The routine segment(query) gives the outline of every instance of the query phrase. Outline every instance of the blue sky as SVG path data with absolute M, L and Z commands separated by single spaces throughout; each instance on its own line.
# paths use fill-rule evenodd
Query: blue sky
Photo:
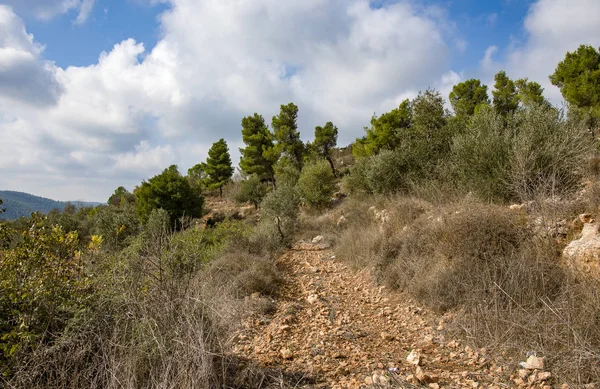
M 299 126 L 304 139 L 311 140 L 314 127 L 332 120 L 340 129 L 339 144 L 346 145 L 362 134 L 372 114 L 385 112 L 430 86 L 447 96 L 454 84 L 474 77 L 491 86 L 494 73 L 503 68 L 513 78 L 527 77 L 542 84 L 551 103 L 561 104 L 560 92 L 548 82 L 548 76 L 566 53 L 585 43 L 600 47 L 600 0 L 205 0 L 0 0 L 0 142 L 4 149 L 0 156 L 3 179 L 0 189 L 20 190 L 61 200 L 105 201 L 117 186 L 131 188 L 170 165 L 177 164 L 182 172 L 204 159 L 211 144 L 222 137 L 228 142 L 234 161 L 239 159 L 241 117 L 258 112 L 269 122 L 281 104 L 293 101 L 300 107 Z

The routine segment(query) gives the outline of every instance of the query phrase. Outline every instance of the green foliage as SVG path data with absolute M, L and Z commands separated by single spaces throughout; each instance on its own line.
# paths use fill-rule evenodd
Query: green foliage
M 569 104 L 582 110 L 590 115 L 592 119 L 592 125 L 597 125 L 600 118 L 600 51 L 589 45 L 582 45 L 574 52 L 567 52 L 564 60 L 559 63 L 554 72 L 550 77 L 552 84 L 560 88 L 563 97 Z
M 543 105 L 549 107 L 551 106 L 549 102 L 544 98 L 543 94 L 544 88 L 541 87 L 541 85 L 535 82 L 528 81 L 527 77 L 514 82 L 518 92 L 518 96 L 519 100 L 524 107 L 530 107 L 536 105 Z
M 345 189 L 351 193 L 361 194 L 365 194 L 372 193 L 372 191 L 368 181 L 367 176 L 371 163 L 371 157 L 357 159 L 355 164 L 351 166 L 349 170 L 349 174 L 344 177 L 342 181 Z
M 327 122 L 323 127 L 319 126 L 315 127 L 315 132 L 314 134 L 315 138 L 312 146 L 318 155 L 327 160 L 331 168 L 333 175 L 337 176 L 332 158 L 332 149 L 337 145 L 338 129 L 332 122 Z
M 507 185 L 510 167 L 511 151 L 511 140 L 509 131 L 505 129 L 505 122 L 502 116 L 490 107 L 479 110 L 473 117 L 465 132 L 454 138 L 452 148 L 452 162 L 454 171 L 460 183 L 469 190 L 473 191 L 485 200 L 506 200 L 511 196 Z
M 260 179 L 255 173 L 246 179 L 241 182 L 239 191 L 236 195 L 235 200 L 240 203 L 252 203 L 257 209 L 266 194 L 266 189 L 267 189 Z
M 68 321 L 84 304 L 88 285 L 88 280 L 84 271 L 84 263 L 78 249 L 78 237 L 76 232 L 65 233 L 61 227 L 49 225 L 45 219 L 35 215 L 29 222 L 29 227 L 20 234 L 20 238 L 15 247 L 3 250 L 0 256 L 0 358 L 0 370 L 6 371 L 9 366 L 9 360 L 21 351 L 45 342 L 55 333 L 62 330 Z M 8 227 L 0 225 L 1 230 Z
M 176 165 L 172 165 L 160 174 L 149 179 L 148 182 L 144 181 L 135 191 L 137 211 L 138 215 L 143 222 L 146 222 L 151 213 L 155 209 L 162 208 L 168 212 L 170 217 L 171 225 L 178 225 L 179 219 L 184 216 L 195 217 L 200 217 L 202 214 L 203 198 L 200 194 L 194 192 L 186 178 L 180 175 Z
M 454 110 L 456 115 L 463 118 L 467 118 L 473 116 L 477 107 L 480 105 L 490 105 L 490 100 L 487 93 L 487 86 L 483 84 L 477 79 L 471 79 L 454 86 L 449 96 L 449 100 Z
M 331 198 L 336 189 L 336 181 L 334 176 L 327 161 L 323 160 L 319 160 L 304 167 L 299 178 L 297 185 L 300 195 L 306 204 L 314 208 L 321 209 L 328 206 L 331 202 Z
M 227 144 L 222 137 L 220 140 L 214 143 L 208 153 L 208 157 L 205 165 L 204 166 L 204 172 L 207 174 L 208 178 L 207 182 L 210 189 L 219 189 L 222 198 L 222 187 L 231 179 L 234 170 L 232 166 L 231 159 L 227 145 Z
M 119 186 L 115 191 L 108 200 L 107 204 L 114 206 L 123 206 L 126 204 L 135 204 L 135 196 L 125 188 L 123 186 Z
M 276 231 L 282 241 L 289 244 L 293 238 L 293 235 L 297 229 L 297 221 L 299 213 L 300 196 L 296 188 L 291 186 L 281 185 L 277 189 L 270 192 L 266 195 L 261 204 L 263 213 L 261 222 L 270 229 Z
M 304 144 L 300 138 L 300 134 L 297 128 L 297 121 L 298 107 L 293 103 L 280 106 L 280 114 L 272 118 L 272 125 L 274 133 L 274 137 L 277 142 L 276 149 L 281 158 L 289 159 L 299 172 L 302 168 L 305 149 Z
M 246 175 L 256 174 L 262 180 L 268 180 L 275 183 L 273 166 L 279 157 L 274 149 L 273 140 L 273 135 L 269 130 L 262 116 L 255 113 L 253 116 L 249 116 L 242 119 L 242 138 L 247 147 L 240 149 L 241 156 L 239 166 Z
M 586 158 L 591 155 L 592 143 L 590 134 L 583 121 L 574 117 L 567 119 L 553 108 L 542 105 L 533 105 L 527 109 L 518 111 L 506 117 L 489 109 L 482 110 L 473 117 L 465 133 L 455 136 L 452 152 L 453 171 L 462 184 L 485 200 L 516 200 L 525 201 L 538 198 L 565 194 L 575 190 L 582 177 Z
M 354 156 L 357 158 L 365 157 L 373 155 L 384 149 L 396 149 L 407 138 L 407 134 L 412 126 L 412 104 L 407 98 L 395 109 L 378 117 L 374 115 L 371 120 L 371 127 L 366 129 L 367 133 L 364 139 L 357 139 L 352 151 Z
M 92 219 L 93 226 L 92 228 L 93 234 L 103 237 L 104 244 L 103 246 L 106 250 L 113 251 L 117 251 L 123 248 L 127 244 L 128 239 L 138 234 L 140 229 L 140 225 L 139 220 L 136 216 L 136 207 L 132 204 L 126 203 L 118 207 L 113 206 L 105 207 L 100 207 L 95 213 Z
M 511 168 L 510 187 L 515 196 L 522 201 L 534 199 L 539 197 L 560 196 L 570 193 L 577 189 L 583 178 L 585 163 L 592 153 L 593 147 L 593 140 L 585 122 L 575 116 L 566 119 L 563 113 L 544 106 L 536 106 L 531 109 L 520 111 L 515 116 L 517 127 L 513 141 L 513 152 Z
M 412 138 L 409 144 L 405 141 L 403 147 L 403 153 L 413 153 L 414 157 L 407 157 L 411 160 L 415 159 L 420 160 L 426 170 L 432 170 L 439 159 L 445 156 L 448 152 L 452 135 L 448 132 L 446 127 L 448 114 L 444 108 L 444 101 L 440 93 L 434 90 L 428 89 L 424 93 L 420 93 L 414 100 L 412 104 L 413 110 L 413 121 Z
M 205 167 L 203 163 L 199 163 L 188 169 L 187 179 L 192 189 L 197 193 L 202 193 L 202 192 L 206 185 L 207 175 L 204 169 Z
M 274 166 L 275 176 L 276 180 L 279 185 L 287 185 L 294 186 L 297 182 L 300 176 L 300 172 L 295 164 L 288 158 L 280 158 Z
M 374 118 L 372 129 L 367 131 L 367 136 L 353 145 L 353 155 L 367 155 L 376 149 L 382 156 L 377 155 L 370 157 L 368 161 L 356 164 L 351 170 L 350 177 L 346 178 L 345 185 L 351 191 L 378 193 L 388 193 L 408 190 L 411 184 L 425 177 L 429 177 L 434 174 L 439 163 L 445 159 L 449 153 L 453 127 L 448 126 L 448 114 L 444 108 L 444 101 L 439 92 L 427 89 L 424 93 L 420 93 L 412 102 L 404 101 L 399 109 L 384 115 L 379 119 Z M 378 142 L 383 139 L 394 139 L 389 143 L 379 149 Z M 382 137 L 370 135 L 376 133 L 378 128 L 380 134 L 393 134 L 393 137 Z M 397 118 L 396 123 L 392 120 L 384 120 L 385 125 L 378 124 L 381 118 Z
M 516 89 L 515 83 L 506 75 L 505 71 L 499 71 L 494 78 L 495 81 L 493 95 L 493 106 L 497 113 L 505 117 L 518 109 L 519 100 L 519 96 Z

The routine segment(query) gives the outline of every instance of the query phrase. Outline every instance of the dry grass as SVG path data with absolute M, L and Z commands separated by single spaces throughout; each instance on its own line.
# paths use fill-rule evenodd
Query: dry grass
M 15 388 L 249 388 L 292 387 L 306 380 L 301 373 L 287 375 L 275 369 L 266 370 L 231 356 L 229 350 L 232 332 L 246 315 L 269 314 L 269 299 L 244 299 L 255 292 L 265 295 L 275 294 L 281 280 L 273 263 L 275 252 L 256 245 L 265 241 L 252 236 L 236 238 L 234 245 L 218 253 L 208 265 L 190 267 L 191 272 L 166 274 L 157 264 L 158 258 L 165 263 L 186 263 L 204 256 L 197 253 L 203 249 L 195 240 L 166 232 L 163 238 L 144 241 L 113 257 L 97 258 L 99 272 L 102 268 L 103 276 L 96 284 L 97 292 L 90 297 L 87 310 L 81 312 L 62 335 L 52 344 L 40 345 L 34 353 L 21 357 L 11 378 L 0 378 L 0 387 Z
M 414 199 L 392 199 L 383 206 L 391 215 L 387 223 L 382 224 L 369 215 L 354 220 L 337 236 L 336 255 L 357 267 L 372 268 L 377 282 L 408 293 L 426 305 L 441 312 L 450 311 L 457 313 L 456 328 L 479 345 L 508 351 L 516 358 L 523 358 L 525 352 L 533 350 L 546 357 L 551 371 L 560 379 L 575 385 L 600 382 L 600 294 L 598 283 L 573 274 L 559 263 L 561 247 L 552 234 L 541 234 L 532 221 L 540 218 L 538 214 L 528 215 L 523 211 L 513 211 L 506 207 L 477 203 L 470 199 L 458 203 L 435 207 Z M 568 214 L 581 209 L 581 203 L 573 203 L 563 210 L 556 204 L 536 208 L 550 213 L 546 217 L 573 218 L 576 214 Z

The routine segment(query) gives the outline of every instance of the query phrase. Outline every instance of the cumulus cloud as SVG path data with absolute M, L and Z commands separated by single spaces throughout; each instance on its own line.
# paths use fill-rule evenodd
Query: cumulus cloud
M 3 3 L 13 7 L 19 14 L 31 14 L 37 18 L 43 20 L 49 20 L 59 15 L 64 14 L 72 10 L 77 10 L 78 14 L 75 20 L 75 24 L 82 24 L 86 22 L 94 6 L 95 0 L 4 0 Z
M 42 60 L 40 56 L 43 50 L 42 46 L 34 42 L 33 37 L 27 33 L 21 20 L 8 7 L 0 5 L 0 102 L 14 99 L 36 105 L 46 105 L 55 103 L 60 93 L 61 88 L 56 79 L 52 64 Z
M 0 28 L 7 28 L 5 48 L 29 55 L 39 71 L 49 78 L 38 77 L 29 89 L 55 98 L 31 108 L 30 100 L 12 93 L 5 98 L 14 100 L 10 111 L 0 109 L 0 141 L 9 151 L 0 155 L 0 162 L 8 173 L 4 183 L 10 187 L 61 199 L 80 198 L 103 200 L 119 185 L 131 186 L 172 164 L 179 164 L 182 170 L 204 159 L 210 144 L 222 136 L 228 141 L 236 162 L 240 143 L 240 122 L 242 117 L 259 111 L 269 122 L 281 103 L 293 101 L 300 106 L 300 128 L 305 138 L 310 138 L 315 125 L 331 120 L 341 129 L 340 142 L 345 144 L 360 135 L 373 112 L 382 113 L 394 107 L 407 93 L 454 81 L 458 75 L 448 72 L 450 47 L 455 40 L 451 24 L 439 10 L 413 7 L 412 3 L 400 2 L 372 9 L 368 0 L 310 0 L 291 2 L 272 0 L 222 1 L 171 0 L 171 8 L 160 16 L 161 40 L 150 50 L 132 39 L 118 43 L 108 52 L 100 54 L 98 62 L 92 66 L 60 68 L 41 59 L 42 48 L 27 34 L 19 18 L 5 6 Z M 53 3 L 83 8 L 87 1 L 63 2 Z M 15 58 L 0 52 L 0 65 L 3 58 Z
M 545 89 L 545 95 L 555 104 L 559 105 L 562 100 L 560 91 L 550 83 L 548 76 L 553 73 L 558 63 L 563 60 L 567 51 L 574 51 L 582 44 L 592 45 L 596 47 L 600 46 L 600 24 L 597 17 L 600 13 L 600 2 L 596 0 L 539 0 L 530 6 L 529 10 L 524 23 L 526 34 L 525 40 L 521 42 L 514 42 L 507 50 L 506 61 L 492 69 L 497 70 L 502 67 L 512 79 L 526 77 L 541 84 Z M 491 59 L 487 51 L 483 61 L 484 67 L 488 62 L 486 58 Z

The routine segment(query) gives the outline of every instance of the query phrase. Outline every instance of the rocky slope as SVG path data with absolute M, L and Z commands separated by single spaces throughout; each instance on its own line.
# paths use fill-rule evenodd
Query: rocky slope
M 530 364 L 528 369 L 517 370 L 517 363 L 494 355 L 488 349 L 474 349 L 449 336 L 446 324 L 449 318 L 440 317 L 423 309 L 404 296 L 388 293 L 385 288 L 374 287 L 368 274 L 355 272 L 337 260 L 326 244 L 318 243 L 299 243 L 280 257 L 277 264 L 285 279 L 285 284 L 275 304 L 275 311 L 271 316 L 248 319 L 234 336 L 235 352 L 241 357 L 251 359 L 266 367 L 280 367 L 289 372 L 301 372 L 312 379 L 310 384 L 297 383 L 299 387 L 340 388 L 367 388 L 382 387 L 405 388 L 425 387 L 436 388 L 487 388 L 530 387 L 549 388 L 550 374 Z M 533 357 L 528 363 L 544 362 Z

